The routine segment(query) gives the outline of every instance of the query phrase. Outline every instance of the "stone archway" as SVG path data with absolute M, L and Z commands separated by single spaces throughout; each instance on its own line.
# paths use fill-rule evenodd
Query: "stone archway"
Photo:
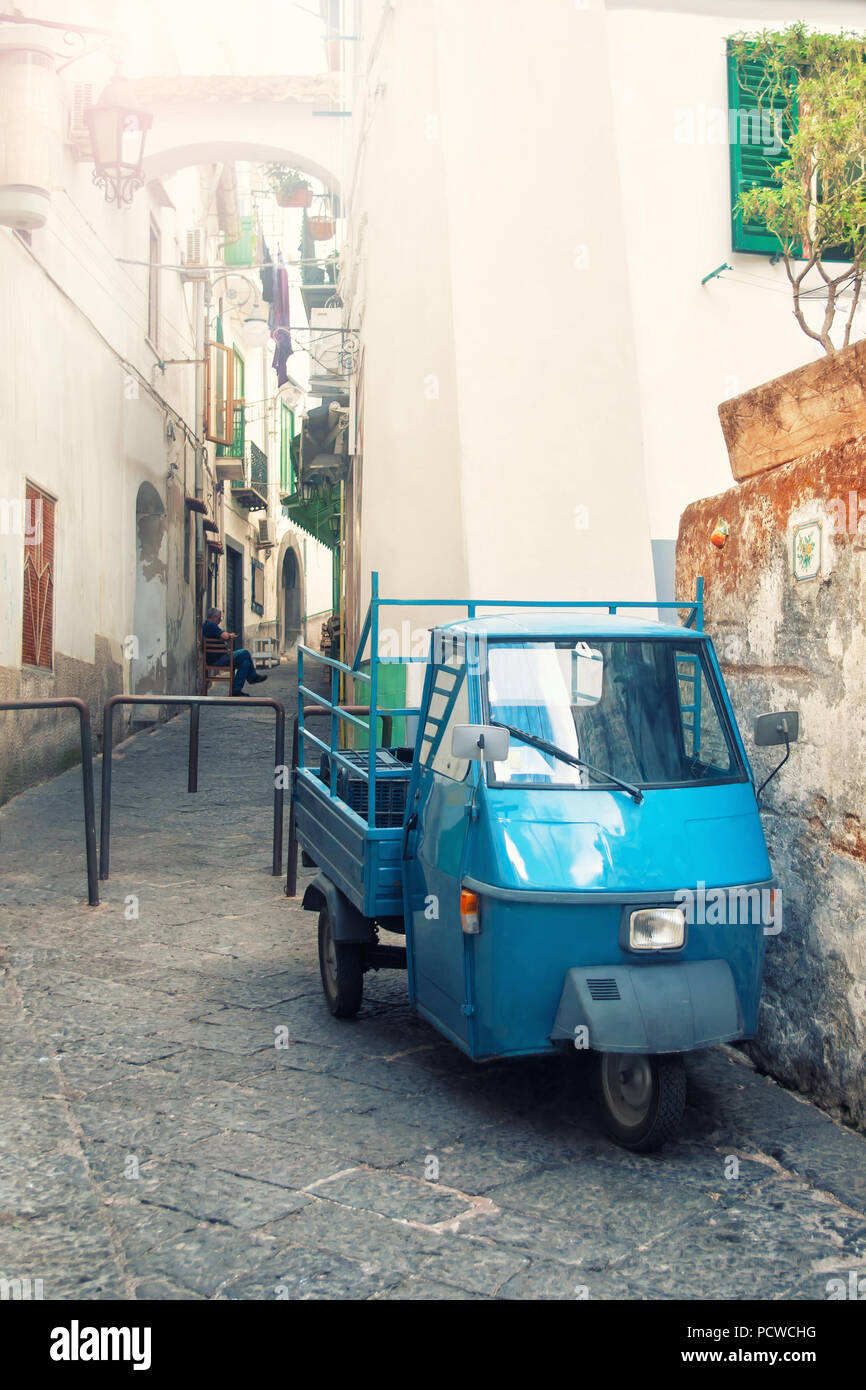
M 167 645 L 166 600 L 168 534 L 166 509 L 155 487 L 148 481 L 139 486 L 136 501 L 136 569 L 132 642 L 130 654 L 130 680 L 132 693 L 164 693 L 166 689 Z
M 278 559 L 277 584 L 278 634 L 281 652 L 288 652 L 300 641 L 305 641 L 303 628 L 305 607 L 304 592 L 304 576 L 302 558 L 297 544 L 287 536 L 281 547 Z
M 118 80 L 112 85 L 118 99 L 135 110 L 146 110 L 154 117 L 144 161 L 144 179 L 164 179 L 183 167 L 233 161 L 288 163 L 322 182 L 333 196 L 339 192 L 339 181 L 334 171 L 342 166 L 344 134 L 339 120 L 322 119 L 322 115 L 340 109 L 340 85 L 333 74 L 273 76 L 235 74 L 214 76 L 154 76 Z

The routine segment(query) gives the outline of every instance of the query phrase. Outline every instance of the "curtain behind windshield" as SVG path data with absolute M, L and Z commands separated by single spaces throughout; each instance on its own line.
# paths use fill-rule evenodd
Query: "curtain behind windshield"
M 488 649 L 488 698 L 491 718 L 537 736 L 623 780 L 640 784 L 683 783 L 741 773 L 722 724 L 697 643 L 679 644 L 668 640 L 642 641 L 609 640 L 578 644 L 603 666 L 600 692 L 585 699 L 575 684 L 573 656 L 577 644 L 570 640 L 491 644 Z M 494 765 L 493 778 L 500 782 L 570 786 L 600 785 L 600 780 L 512 738 L 508 761 Z

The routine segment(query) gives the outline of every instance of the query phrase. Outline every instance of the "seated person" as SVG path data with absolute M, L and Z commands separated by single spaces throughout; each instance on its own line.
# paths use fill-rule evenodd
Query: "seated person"
M 223 632 L 219 625 L 222 615 L 221 610 L 212 607 L 207 614 L 207 619 L 202 626 L 202 638 L 221 642 L 224 655 L 216 654 L 212 646 L 206 657 L 206 665 L 211 666 L 225 666 L 229 664 L 229 656 L 228 647 L 225 639 L 236 636 L 236 634 Z M 266 675 L 257 672 L 252 656 L 248 650 L 242 648 L 234 651 L 234 674 L 232 696 L 246 696 L 243 686 L 247 682 L 254 684 L 261 683 L 267 679 Z

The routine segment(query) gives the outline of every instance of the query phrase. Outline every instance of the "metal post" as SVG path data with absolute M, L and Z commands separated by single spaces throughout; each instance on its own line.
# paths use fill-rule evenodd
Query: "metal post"
M 378 730 L 377 705 L 378 707 L 379 620 L 378 572 L 373 571 L 371 578 L 370 680 L 369 754 L 368 771 L 368 825 L 373 830 L 376 826 L 376 758 Z
M 78 709 L 80 724 L 80 734 L 82 753 L 82 771 L 85 829 L 85 839 L 89 905 L 99 905 L 98 876 L 95 825 L 95 805 L 93 779 L 91 723 L 89 707 L 81 702 Z
M 273 708 L 276 716 L 275 756 L 278 765 L 282 764 L 284 756 L 285 728 L 285 709 L 280 701 L 270 698 L 250 698 L 242 703 L 230 697 L 164 695 L 117 695 L 109 698 L 104 707 L 104 735 L 99 876 L 103 881 L 109 878 L 111 793 L 111 767 L 113 712 L 115 705 L 153 705 L 188 706 L 191 711 L 189 790 L 196 791 L 198 766 L 197 747 L 194 763 L 192 756 L 192 716 L 196 716 L 196 741 L 198 729 L 198 716 L 201 705 L 215 706 L 248 711 L 253 708 Z M 283 787 L 277 786 L 275 770 L 274 814 L 272 872 L 281 874 L 282 838 Z
M 103 719 L 103 755 L 101 789 L 99 878 L 105 882 L 109 876 L 111 791 L 113 724 L 113 698 L 110 697 L 104 706 Z
M 199 741 L 200 707 L 194 704 L 190 709 L 189 745 L 188 764 L 188 793 L 197 793 L 199 752 Z
M 91 723 L 89 706 L 78 697 L 59 697 L 52 699 L 47 699 L 0 701 L 0 710 L 34 710 L 54 708 L 73 708 L 78 711 L 83 787 L 85 842 L 89 905 L 94 906 L 99 904 L 95 825 L 95 812 L 93 780 Z
M 272 860 L 272 875 L 281 876 L 284 797 L 285 729 L 285 708 L 280 704 L 276 709 L 275 745 L 273 849 Z

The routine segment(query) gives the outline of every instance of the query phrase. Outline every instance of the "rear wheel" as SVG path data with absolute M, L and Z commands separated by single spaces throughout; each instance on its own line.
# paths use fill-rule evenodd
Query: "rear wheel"
M 363 945 L 354 943 L 341 943 L 334 940 L 331 918 L 326 905 L 320 912 L 318 922 L 318 943 L 320 972 L 325 999 L 332 1014 L 336 1017 L 345 1019 L 356 1016 L 361 1004 L 363 993 Z
M 686 1079 L 682 1058 L 678 1055 L 651 1056 L 640 1054 L 600 1053 L 598 1057 L 597 1090 L 603 1123 L 610 1136 L 620 1145 L 638 1152 L 649 1152 L 661 1148 L 679 1129 L 685 1107 Z

